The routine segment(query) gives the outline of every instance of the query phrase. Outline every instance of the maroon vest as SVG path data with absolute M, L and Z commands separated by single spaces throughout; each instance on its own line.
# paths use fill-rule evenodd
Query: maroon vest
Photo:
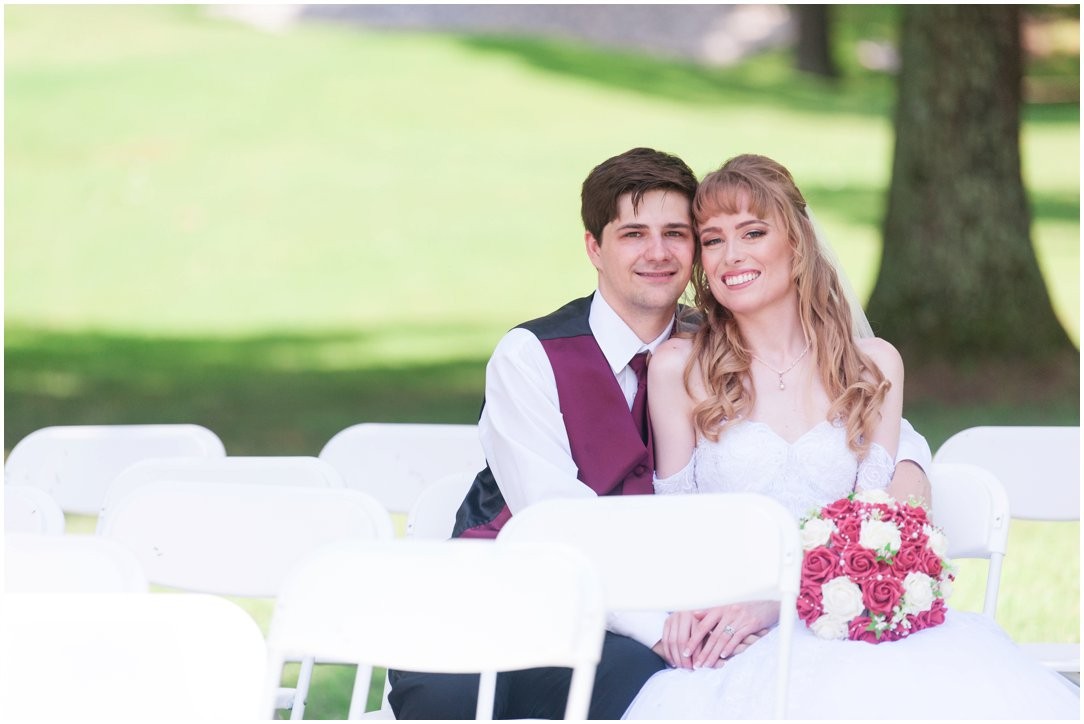
M 555 376 L 560 408 L 570 445 L 572 457 L 578 468 L 578 478 L 599 495 L 652 493 L 653 457 L 649 425 L 647 444 L 641 439 L 638 422 L 634 421 L 623 393 L 588 324 L 591 296 L 572 302 L 551 314 L 519 326 L 537 335 L 547 355 Z M 476 478 L 457 514 L 453 537 L 493 538 L 512 515 L 488 465 Z

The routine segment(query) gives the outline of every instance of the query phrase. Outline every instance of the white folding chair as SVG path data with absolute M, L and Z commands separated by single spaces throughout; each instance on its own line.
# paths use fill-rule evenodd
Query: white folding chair
M 446 540 L 451 537 L 457 512 L 476 476 L 478 471 L 465 471 L 444 476 L 422 490 L 411 508 L 407 518 L 406 529 L 406 537 Z
M 989 471 L 974 465 L 959 463 L 934 463 L 929 472 L 933 498 L 932 521 L 943 529 L 948 542 L 948 555 L 951 559 L 972 558 L 989 560 L 983 608 L 983 613 L 991 619 L 995 618 L 1000 576 L 1008 540 L 1010 510 L 1009 501 L 1003 486 Z
M 110 506 L 99 519 L 98 534 L 125 544 L 135 552 L 152 583 L 192 591 L 268 599 L 277 596 L 288 569 L 308 552 L 334 541 L 364 539 L 389 539 L 394 535 L 390 516 L 374 498 L 357 490 L 256 483 L 209 482 L 194 480 L 151 480 L 130 489 L 124 496 L 110 496 Z M 292 718 L 302 718 L 314 660 L 302 661 L 296 692 L 281 691 L 281 708 L 292 708 Z
M 1080 426 L 980 426 L 962 430 L 945 441 L 934 456 L 934 463 L 970 463 L 987 469 L 1001 482 L 1007 492 L 1012 518 L 1045 521 L 1080 521 Z M 1080 647 L 1078 643 L 1026 642 L 1020 644 L 1024 650 L 1050 668 L 1078 680 L 1080 671 Z M 935 497 L 934 510 L 939 505 Z
M 58 503 L 42 489 L 25 485 L 12 485 L 4 484 L 4 531 L 9 532 L 31 533 L 51 535 L 59 535 L 65 532 L 65 517 Z
M 480 471 L 485 465 L 476 425 L 449 424 L 373 423 L 361 423 L 344 429 L 331 438 L 318 455 L 339 470 L 348 487 L 361 490 L 375 496 L 390 512 L 407 514 L 421 491 L 434 481 L 446 475 L 466 470 Z
M 1080 519 L 1080 426 L 981 426 L 962 430 L 945 441 L 934 456 L 934 463 L 970 463 L 987 469 L 997 477 L 1007 492 L 1013 518 L 1048 521 L 1075 521 Z
M 312 456 L 228 456 L 213 458 L 156 458 L 140 461 L 121 471 L 108 487 L 99 516 L 99 525 L 112 506 L 112 501 L 149 482 L 165 480 L 187 482 L 272 484 L 322 488 L 343 488 L 344 484 L 337 470 L 326 462 Z
M 544 666 L 572 667 L 573 675 L 565 716 L 569 719 L 586 719 L 595 670 L 601 654 L 605 620 L 600 585 L 590 563 L 574 550 L 554 545 L 504 544 L 473 540 L 396 540 L 341 543 L 316 552 L 295 568 L 279 596 L 268 635 L 270 683 L 277 681 L 283 660 L 312 655 L 407 670 L 453 673 L 481 673 L 477 710 L 478 720 L 492 719 L 496 672 Z M 349 717 L 358 719 L 366 699 L 355 685 Z
M 780 658 L 775 691 L 775 717 L 785 716 L 791 640 L 795 623 L 795 603 L 799 587 L 802 555 L 797 522 L 777 501 L 762 495 L 735 493 L 661 496 L 606 496 L 597 498 L 545 500 L 515 513 L 499 534 L 497 543 L 523 541 L 565 544 L 582 551 L 594 563 L 602 580 L 606 607 L 612 611 L 689 610 L 748 600 L 780 600 L 781 610 L 779 629 Z
M 95 536 L 77 535 L 44 536 L 35 534 L 8 532 L 5 536 L 4 559 L 4 592 L 10 593 L 147 593 L 148 581 L 135 555 L 121 544 Z
M 266 648 L 258 626 L 247 613 L 228 600 L 212 596 L 180 594 L 129 595 L 75 594 L 66 596 L 13 594 L 4 596 L 0 630 L 0 696 L 6 721 L 106 719 L 112 721 L 251 721 L 261 717 L 264 697 Z
M 221 440 L 208 428 L 189 424 L 147 425 L 99 425 L 46 427 L 33 432 L 18 442 L 12 450 L 5 464 L 6 483 L 13 485 L 31 485 L 42 489 L 54 497 L 64 512 L 95 516 L 101 507 L 108 485 L 124 468 L 143 459 L 161 457 L 221 457 L 226 454 Z

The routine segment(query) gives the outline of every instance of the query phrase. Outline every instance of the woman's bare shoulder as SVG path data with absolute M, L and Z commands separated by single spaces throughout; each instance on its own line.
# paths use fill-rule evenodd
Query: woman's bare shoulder
M 903 374 L 903 362 L 899 351 L 889 342 L 881 338 L 874 337 L 861 339 L 857 342 L 859 349 L 873 360 L 885 375 L 889 377 L 896 377 Z
M 691 339 L 683 338 L 671 338 L 659 345 L 651 357 L 650 368 L 659 372 L 674 373 L 683 373 L 688 360 L 692 354 L 693 346 Z

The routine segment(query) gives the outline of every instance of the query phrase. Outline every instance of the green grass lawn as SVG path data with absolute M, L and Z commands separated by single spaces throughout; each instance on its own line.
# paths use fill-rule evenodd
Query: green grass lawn
M 847 74 L 836 87 L 795 75 L 783 54 L 759 56 L 733 68 L 717 69 L 552 41 L 454 35 L 367 32 L 310 25 L 280 36 L 210 19 L 197 6 L 7 6 L 5 12 L 5 452 L 32 430 L 50 424 L 195 421 L 217 431 L 231 454 L 315 454 L 336 431 L 359 421 L 474 422 L 480 400 L 486 358 L 505 329 L 591 290 L 595 279 L 583 253 L 578 207 L 581 180 L 597 162 L 637 145 L 679 153 L 701 175 L 742 151 L 767 154 L 790 166 L 863 297 L 872 289 L 880 256 L 880 231 L 892 155 L 893 79 L 845 64 Z M 1079 104 L 1028 106 L 1022 134 L 1024 174 L 1034 214 L 1033 241 L 1058 315 L 1074 341 L 1080 339 Z M 998 620 L 1018 639 L 1079 640 L 1079 525 L 1013 525 Z M 905 413 L 934 448 L 957 429 L 978 424 L 1079 424 L 1079 399 L 1065 395 L 1026 403 L 998 398 L 958 401 L 912 400 Z M 328 666 L 318 679 L 310 717 L 345 714 L 349 671 Z M 954 604 L 977 610 L 981 596 L 981 571 L 964 566 Z M 892 27 L 881 9 L 853 6 L 840 42 L 860 38 L 859 15 Z

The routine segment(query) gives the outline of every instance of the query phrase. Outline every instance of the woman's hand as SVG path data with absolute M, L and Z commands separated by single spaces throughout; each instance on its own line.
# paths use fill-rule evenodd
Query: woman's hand
M 767 632 L 769 628 L 778 622 L 780 605 L 778 601 L 755 601 L 711 608 L 704 612 L 692 629 L 690 638 L 704 643 L 693 657 L 692 668 L 717 667 L 723 661 L 744 650 Z

